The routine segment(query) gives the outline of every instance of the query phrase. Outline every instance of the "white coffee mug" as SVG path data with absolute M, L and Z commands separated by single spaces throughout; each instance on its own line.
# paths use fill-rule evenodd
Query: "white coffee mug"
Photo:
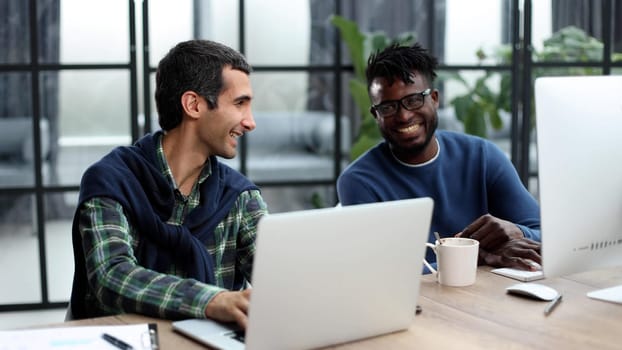
M 437 259 L 437 269 L 435 269 L 424 259 L 424 263 L 432 273 L 436 275 L 438 282 L 443 285 L 459 287 L 471 285 L 475 283 L 476 279 L 479 245 L 479 241 L 470 238 L 450 237 L 448 238 L 442 238 L 440 243 L 437 239 L 436 244 L 426 243 L 427 247 L 431 248 L 435 252 Z

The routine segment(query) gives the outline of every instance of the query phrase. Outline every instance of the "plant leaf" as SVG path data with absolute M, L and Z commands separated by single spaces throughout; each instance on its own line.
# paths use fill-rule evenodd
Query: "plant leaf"
M 354 22 L 337 15 L 331 15 L 330 22 L 338 28 L 342 38 L 348 48 L 350 54 L 350 58 L 354 67 L 355 73 L 360 79 L 364 79 L 365 75 L 366 60 L 364 50 L 365 36 L 360 31 L 357 24 Z
M 454 98 L 450 102 L 454 107 L 457 118 L 465 124 L 465 130 L 467 129 L 466 125 L 467 121 L 465 118 L 469 113 L 469 111 L 474 103 L 473 98 L 469 95 L 463 95 Z
M 469 109 L 464 119 L 465 132 L 474 135 L 482 137 L 486 137 L 487 133 L 484 110 L 479 108 L 477 105 L 473 104 Z
M 371 102 L 370 102 L 366 84 L 360 80 L 354 79 L 349 80 L 349 87 L 351 95 L 361 114 L 365 115 L 370 113 Z
M 492 104 L 487 108 L 491 126 L 496 130 L 498 130 L 502 129 L 503 125 L 503 121 L 500 116 L 499 110 L 496 105 Z

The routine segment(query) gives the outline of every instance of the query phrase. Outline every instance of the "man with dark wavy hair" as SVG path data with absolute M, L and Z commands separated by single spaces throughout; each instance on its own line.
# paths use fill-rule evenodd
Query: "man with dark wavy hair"
M 540 213 L 538 203 L 522 184 L 514 167 L 502 151 L 490 141 L 461 133 L 437 130 L 438 123 L 439 91 L 432 86 L 436 77 L 437 60 L 418 44 L 409 47 L 394 45 L 370 56 L 366 72 L 369 96 L 372 103 L 371 110 L 384 140 L 349 165 L 338 179 L 337 187 L 340 203 L 346 205 L 431 196 L 436 203 L 430 230 L 446 237 L 454 235 L 476 239 L 480 242 L 479 263 L 533 270 L 535 263 L 541 263 L 540 250 Z M 428 251 L 426 261 L 436 261 L 433 252 Z M 429 241 L 434 243 L 435 239 L 431 233 Z
M 257 187 L 238 172 L 218 161 L 216 157 L 232 158 L 236 155 L 238 139 L 256 127 L 251 111 L 252 91 L 249 77 L 251 67 L 240 53 L 222 44 L 204 40 L 192 40 L 176 44 L 160 62 L 157 70 L 155 95 L 161 130 L 143 137 L 132 146 L 116 148 L 88 169 L 82 177 L 79 202 L 73 224 L 75 272 L 70 307 L 74 319 L 122 313 L 136 313 L 171 319 L 195 317 L 238 322 L 242 327 L 246 326 L 250 292 L 247 288 L 251 275 L 257 223 L 267 212 L 267 207 Z

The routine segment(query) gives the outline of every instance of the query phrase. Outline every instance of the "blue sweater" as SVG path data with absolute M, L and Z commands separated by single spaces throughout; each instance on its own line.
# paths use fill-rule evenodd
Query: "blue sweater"
M 398 161 L 392 154 L 387 143 L 383 142 L 368 151 L 344 170 L 337 182 L 338 197 L 342 205 L 347 205 L 414 198 L 427 196 L 434 199 L 435 205 L 428 242 L 435 242 L 432 232 L 437 231 L 444 237 L 452 236 L 461 231 L 481 215 L 489 214 L 514 223 L 519 227 L 527 238 L 540 241 L 540 211 L 538 203 L 523 185 L 513 165 L 501 150 L 490 141 L 469 135 L 440 130 L 435 133 L 440 147 L 438 157 L 432 161 L 420 166 L 408 166 Z M 436 262 L 434 254 L 429 248 L 426 255 L 427 262 Z

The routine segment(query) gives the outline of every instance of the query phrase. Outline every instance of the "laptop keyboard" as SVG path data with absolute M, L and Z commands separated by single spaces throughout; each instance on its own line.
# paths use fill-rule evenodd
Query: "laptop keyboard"
M 245 331 L 243 330 L 234 330 L 224 334 L 227 336 L 231 338 L 240 342 L 243 343 L 245 342 Z

